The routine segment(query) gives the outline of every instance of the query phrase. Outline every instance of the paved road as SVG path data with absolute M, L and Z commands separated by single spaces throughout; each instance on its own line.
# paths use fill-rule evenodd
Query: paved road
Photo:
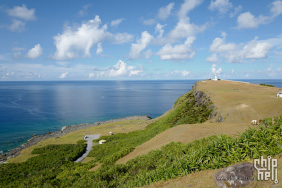
M 86 151 L 82 156 L 75 161 L 76 162 L 80 162 L 84 160 L 92 149 L 93 145 L 93 140 L 95 139 L 99 139 L 100 137 L 100 135 L 99 134 L 96 134 L 92 135 L 86 135 L 85 139 L 83 140 L 87 140 L 87 144 Z

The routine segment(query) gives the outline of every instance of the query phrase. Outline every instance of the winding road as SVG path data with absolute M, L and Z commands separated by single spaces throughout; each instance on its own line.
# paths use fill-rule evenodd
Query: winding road
M 86 151 L 82 156 L 78 158 L 75 162 L 80 162 L 84 160 L 92 149 L 93 145 L 93 140 L 95 139 L 99 139 L 100 137 L 100 135 L 99 134 L 95 134 L 93 135 L 85 135 L 84 140 L 87 140 L 87 144 Z

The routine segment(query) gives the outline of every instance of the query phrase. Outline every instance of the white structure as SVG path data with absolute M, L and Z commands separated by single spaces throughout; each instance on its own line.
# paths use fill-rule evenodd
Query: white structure
M 282 92 L 278 92 L 277 95 L 277 97 L 282 97 Z
M 212 80 L 217 81 L 218 81 L 217 72 L 214 72 L 215 76 L 216 77 Z
M 257 123 L 258 125 L 257 120 L 252 120 L 251 123 L 253 125 L 257 125 Z
M 101 140 L 100 139 L 99 144 L 103 144 L 106 143 L 106 140 Z

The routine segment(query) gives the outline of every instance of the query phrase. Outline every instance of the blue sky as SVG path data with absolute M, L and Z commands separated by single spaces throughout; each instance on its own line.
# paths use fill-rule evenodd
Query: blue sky
M 146 0 L 138 1 L 122 0 L 86 1 L 63 0 L 57 1 L 38 1 L 34 0 L 22 1 L 6 1 L 0 0 L 0 81 L 11 80 L 117 80 L 192 79 L 205 79 L 213 77 L 214 72 L 218 73 L 220 78 L 227 79 L 282 79 L 282 0 L 271 1 L 215 0 L 189 0 L 179 1 L 157 0 L 152 1 Z

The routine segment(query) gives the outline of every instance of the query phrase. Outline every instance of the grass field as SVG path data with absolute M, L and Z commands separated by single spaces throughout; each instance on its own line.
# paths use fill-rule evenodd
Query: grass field
M 219 115 L 216 117 L 202 124 L 190 124 L 174 127 L 165 131 L 143 144 L 137 147 L 133 152 L 117 161 L 118 164 L 124 163 L 141 155 L 146 154 L 155 149 L 158 149 L 171 142 L 177 142 L 188 143 L 208 136 L 224 134 L 232 136 L 235 136 L 242 132 L 251 125 L 250 122 L 254 119 L 259 120 L 268 117 L 277 116 L 282 114 L 282 98 L 277 98 L 276 95 L 278 91 L 282 91 L 282 88 L 269 87 L 253 84 L 241 82 L 227 81 L 223 80 L 219 81 L 207 80 L 209 81 L 201 81 L 197 83 L 197 90 L 204 91 L 209 96 L 216 107 Z M 220 114 L 224 119 L 224 121 L 220 123 L 215 122 Z

